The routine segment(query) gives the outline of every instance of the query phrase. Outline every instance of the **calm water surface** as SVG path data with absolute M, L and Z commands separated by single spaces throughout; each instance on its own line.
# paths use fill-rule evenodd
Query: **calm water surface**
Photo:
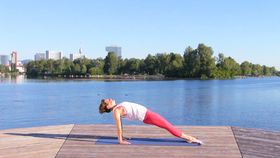
M 270 78 L 255 78 L 228 80 L 210 80 L 206 81 L 192 80 L 156 81 L 124 81 L 114 82 L 83 80 L 62 80 L 56 81 L 17 79 L 0 79 L 0 129 L 16 128 L 49 125 L 72 124 L 110 124 L 114 123 L 111 114 L 100 115 L 97 111 L 101 98 L 115 98 L 117 102 L 126 101 L 130 101 L 142 104 L 152 110 L 157 112 L 162 115 L 175 125 L 219 125 L 236 126 L 274 130 L 280 130 L 280 78 L 276 77 Z M 124 121 L 124 124 L 142 124 L 141 122 L 133 121 Z

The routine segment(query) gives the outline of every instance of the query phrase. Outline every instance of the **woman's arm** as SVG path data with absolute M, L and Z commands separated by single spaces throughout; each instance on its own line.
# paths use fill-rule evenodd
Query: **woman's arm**
M 117 128 L 117 132 L 118 140 L 120 144 L 130 144 L 130 143 L 123 139 L 123 132 L 122 128 L 121 115 L 121 109 L 118 108 L 114 110 L 114 117 Z

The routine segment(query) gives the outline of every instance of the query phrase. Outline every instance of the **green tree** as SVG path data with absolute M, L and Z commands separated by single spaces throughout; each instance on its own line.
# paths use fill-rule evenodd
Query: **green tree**
M 74 63 L 74 70 L 73 71 L 75 75 L 80 75 L 81 73 L 81 68 L 80 64 L 76 63 L 75 65 Z
M 95 59 L 92 61 L 93 67 L 91 68 L 89 69 L 92 69 L 91 71 L 90 72 L 91 75 L 103 75 L 104 73 L 104 64 L 105 64 L 103 59 L 102 58 L 99 58 Z M 93 69 L 92 68 L 95 68 Z
M 50 75 L 54 73 L 54 60 L 52 59 L 48 59 L 50 60 L 47 60 L 46 64 L 45 67 L 46 65 L 45 69 L 47 70 L 46 74 L 50 74 Z
M 92 66 L 93 68 L 93 60 L 92 60 L 85 58 L 79 58 L 77 59 L 76 59 L 72 62 L 75 64 L 79 64 L 81 68 L 81 70 L 80 74 L 81 74 L 85 75 Z
M 87 66 L 84 64 L 82 64 L 81 67 L 81 73 L 82 75 L 86 75 L 87 71 Z
M 63 64 L 62 60 L 57 60 L 53 61 L 53 70 L 52 75 L 56 75 L 55 76 L 62 74 L 63 68 Z
M 29 62 L 26 66 L 26 73 L 28 78 L 35 78 L 39 76 L 39 72 L 37 68 L 36 67 L 36 62 L 34 61 Z
M 139 65 L 139 70 L 141 74 L 146 74 L 146 68 L 145 70 L 146 66 L 144 60 L 145 59 L 141 59 Z
M 271 68 L 264 65 L 262 66 L 263 70 L 263 75 L 267 76 L 271 76 L 272 75 Z
M 169 58 L 168 56 L 169 60 L 170 58 L 169 63 L 167 67 L 166 73 L 164 75 L 168 76 L 169 77 L 183 77 L 183 72 L 182 74 L 183 68 L 183 58 L 180 54 L 170 53 Z
M 157 54 L 156 56 L 158 60 L 158 66 L 159 70 L 158 70 L 160 74 L 166 74 L 167 72 L 168 67 L 170 63 L 170 55 L 166 53 L 162 53 L 164 54 Z
M 116 74 L 118 67 L 118 58 L 114 52 L 109 52 L 105 59 L 104 70 L 105 73 L 110 75 L 115 74 Z
M 202 74 L 203 75 L 207 76 L 209 78 L 213 78 L 212 73 L 215 69 L 216 65 L 215 64 L 215 60 L 213 56 L 213 51 L 211 47 L 207 47 L 207 46 L 203 44 L 199 44 L 197 50 L 199 55 L 200 61 L 200 78 Z
M 3 73 L 7 73 L 9 70 L 8 66 L 2 65 L 0 65 L 0 72 Z
M 224 54 L 220 53 L 218 56 L 218 60 L 216 66 L 217 67 L 214 72 L 215 79 L 216 78 L 225 79 L 229 78 L 233 78 L 234 76 L 242 74 L 241 73 L 240 67 L 239 65 L 233 58 L 229 57 L 225 57 Z
M 153 56 L 149 54 L 145 59 L 144 61 L 145 65 L 145 72 L 146 72 L 150 75 L 154 75 L 159 73 L 158 62 L 157 58 L 155 57 L 157 56 Z
M 11 63 L 11 72 L 17 72 L 16 65 L 15 63 Z
M 216 66 L 218 67 L 222 67 L 223 63 L 224 63 L 225 57 L 223 53 L 219 53 L 218 56 L 217 62 Z
M 90 67 L 89 73 L 92 75 L 102 75 L 103 74 L 103 70 L 97 67 L 92 67 L 91 69 Z
M 63 66 L 62 73 L 63 75 L 67 75 L 68 76 L 72 74 L 71 67 L 71 66 L 73 63 L 73 62 L 66 58 L 63 58 L 62 61 L 62 66 L 63 64 L 62 68 Z
M 184 73 L 186 77 L 194 78 L 199 77 L 200 77 L 200 57 L 197 50 L 193 50 L 190 46 L 186 48 L 184 54 L 184 71 L 185 71 Z
M 118 71 L 117 69 L 118 73 L 119 74 L 124 75 L 122 74 L 128 73 L 129 69 L 128 71 L 127 65 L 128 59 L 127 58 L 125 59 L 119 59 L 118 64 Z
M 272 67 L 270 68 L 270 71 L 272 75 L 277 75 L 277 73 L 279 74 L 279 71 L 277 72 L 276 68 L 275 67 Z M 279 75 L 278 76 L 279 76 Z
M 255 76 L 259 76 L 263 75 L 263 69 L 261 65 L 257 64 L 253 64 L 252 69 L 252 75 Z
M 245 76 L 251 76 L 252 70 L 251 64 L 252 66 L 252 64 L 247 61 L 243 61 L 245 62 L 241 63 L 241 67 L 240 65 L 241 69 L 241 74 Z
M 125 70 L 127 71 L 124 71 L 130 74 L 138 74 L 140 71 L 140 60 L 135 58 L 132 58 L 128 60 L 127 61 L 125 65 Z

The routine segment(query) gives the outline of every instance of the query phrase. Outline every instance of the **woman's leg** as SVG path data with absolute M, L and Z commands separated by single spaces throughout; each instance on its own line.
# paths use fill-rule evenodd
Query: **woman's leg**
M 180 138 L 183 138 L 181 137 L 183 133 L 178 129 L 174 127 L 174 126 L 161 116 L 158 114 L 149 110 L 148 110 L 146 114 L 145 118 L 143 122 L 147 124 L 155 125 L 161 128 L 163 128 L 170 132 L 173 135 Z
M 204 144 L 196 138 L 185 134 L 183 132 L 176 128 L 170 123 L 168 121 L 158 114 L 149 110 L 148 110 L 143 121 L 144 123 L 159 126 L 157 127 L 163 128 L 170 132 L 173 135 L 177 137 L 185 139 L 188 142 L 192 142 L 200 144 Z

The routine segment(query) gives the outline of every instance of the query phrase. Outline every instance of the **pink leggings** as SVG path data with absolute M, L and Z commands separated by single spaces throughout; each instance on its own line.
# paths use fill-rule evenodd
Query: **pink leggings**
M 173 135 L 180 138 L 182 134 L 182 132 L 178 129 L 174 127 L 174 126 L 161 116 L 158 114 L 149 110 L 147 110 L 145 117 L 143 121 L 144 123 L 159 126 L 157 127 L 163 128 L 170 132 Z

